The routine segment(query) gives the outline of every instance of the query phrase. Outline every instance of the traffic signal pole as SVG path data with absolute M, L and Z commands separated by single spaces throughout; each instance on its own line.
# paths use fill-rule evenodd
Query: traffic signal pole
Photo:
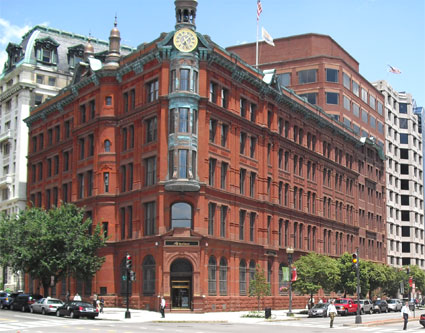
M 127 319 L 131 318 L 131 314 L 129 310 L 129 296 L 130 290 L 129 292 L 130 280 L 130 273 L 132 264 L 132 260 L 131 255 L 127 253 L 126 256 L 126 304 L 127 308 L 125 314 L 125 319 Z
M 353 263 L 355 258 L 355 261 L 356 259 L 355 265 L 356 269 L 357 287 L 357 311 L 355 320 L 355 324 L 361 324 L 362 322 L 360 300 L 360 282 L 359 271 L 358 252 L 358 247 L 356 250 L 355 257 L 353 253 Z

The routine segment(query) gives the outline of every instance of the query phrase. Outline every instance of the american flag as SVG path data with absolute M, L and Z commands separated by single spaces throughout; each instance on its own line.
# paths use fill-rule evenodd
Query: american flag
M 394 74 L 401 74 L 401 70 L 397 68 L 390 65 L 388 65 L 389 69 L 388 71 Z
M 262 11 L 262 7 L 261 2 L 260 0 L 257 0 L 257 21 L 259 21 L 259 18 Z

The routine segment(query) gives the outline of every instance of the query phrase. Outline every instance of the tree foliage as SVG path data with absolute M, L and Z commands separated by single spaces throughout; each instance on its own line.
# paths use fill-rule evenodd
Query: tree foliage
M 265 296 L 269 296 L 271 293 L 270 285 L 267 281 L 265 276 L 264 271 L 259 264 L 257 264 L 254 276 L 254 279 L 250 281 L 249 286 L 249 296 L 252 297 L 257 297 L 258 305 L 258 311 L 260 311 L 260 302 L 261 298 Z
M 84 218 L 84 210 L 72 204 L 64 204 L 59 207 L 53 208 L 47 211 L 39 208 L 29 208 L 13 218 L 3 218 L 0 223 L 0 244 L 8 236 L 7 245 L 1 248 L 0 261 L 10 267 L 15 271 L 20 271 L 30 274 L 32 278 L 40 280 L 46 293 L 53 277 L 55 283 L 65 276 L 71 276 L 84 279 L 93 276 L 102 266 L 104 258 L 98 256 L 98 250 L 105 245 L 105 240 L 99 225 L 91 231 L 92 221 Z
M 294 288 L 301 293 L 312 295 L 318 292 L 322 288 L 326 290 L 334 290 L 336 285 L 339 281 L 339 268 L 336 260 L 326 256 L 312 252 L 307 255 L 300 257 L 294 264 L 297 270 L 297 280 L 293 284 Z

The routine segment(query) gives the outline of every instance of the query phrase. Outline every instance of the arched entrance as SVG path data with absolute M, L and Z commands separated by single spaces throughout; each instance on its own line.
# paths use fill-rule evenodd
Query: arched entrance
M 174 309 L 191 309 L 192 301 L 192 281 L 193 269 L 191 264 L 188 260 L 184 259 L 177 259 L 171 264 L 170 271 L 171 299 L 171 307 Z

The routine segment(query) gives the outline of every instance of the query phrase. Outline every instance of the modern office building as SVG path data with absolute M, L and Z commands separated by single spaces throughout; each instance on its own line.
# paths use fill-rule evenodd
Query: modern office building
M 278 80 L 282 86 L 286 87 L 310 103 L 318 106 L 327 114 L 337 121 L 341 122 L 348 132 L 363 140 L 369 141 L 380 148 L 381 158 L 384 158 L 384 99 L 381 93 L 360 74 L 359 63 L 336 42 L 329 36 L 311 33 L 307 34 L 274 39 L 275 48 L 263 42 L 259 42 L 258 67 L 264 70 L 275 69 Z M 371 167 L 370 161 L 356 161 L 365 170 L 360 172 L 355 184 L 358 191 L 359 200 L 354 209 L 359 221 L 359 248 L 360 258 L 375 260 L 373 253 L 377 243 L 386 243 L 385 220 L 385 205 L 376 205 L 376 201 L 385 202 L 385 185 L 384 168 L 378 171 Z M 255 42 L 226 48 L 230 51 L 236 53 L 243 59 L 253 66 L 256 61 Z M 337 171 L 331 170 L 332 177 L 338 177 Z M 379 172 L 380 177 L 374 177 L 375 172 Z
M 66 278 L 54 288 L 57 295 L 64 295 L 67 288 L 88 298 L 94 292 L 102 295 L 109 305 L 122 306 L 128 290 L 132 307 L 158 310 L 160 297 L 164 296 L 172 309 L 206 311 L 256 309 L 258 300 L 247 295 L 257 264 L 264 270 L 272 295 L 265 298 L 265 306 L 287 307 L 289 299 L 282 282 L 282 267 L 288 267 L 288 248 L 295 249 L 294 260 L 311 251 L 334 256 L 360 248 L 366 258 L 379 262 L 386 262 L 385 221 L 385 162 L 382 148 L 369 134 L 364 137 L 319 107 L 311 104 L 280 84 L 274 70 L 257 70 L 197 31 L 195 23 L 197 4 L 196 0 L 175 0 L 175 30 L 163 34 L 125 57 L 119 54 L 120 33 L 115 27 L 111 32 L 109 50 L 104 61 L 94 61 L 90 43 L 85 45 L 84 60 L 76 69 L 71 84 L 54 97 L 33 110 L 27 119 L 31 140 L 28 156 L 28 197 L 33 205 L 47 208 L 65 202 L 73 202 L 85 208 L 95 224 L 101 224 L 109 238 L 107 247 L 100 251 L 107 261 L 93 279 L 68 283 Z M 127 252 L 131 255 L 136 279 L 127 290 L 125 259 Z M 307 297 L 295 296 L 293 306 L 305 306 Z M 35 288 L 36 282 L 27 277 L 28 290 Z M 366 86 L 374 95 L 379 93 L 371 86 Z M 370 132 L 373 127 L 365 123 L 363 127 Z
M 385 102 L 386 146 L 387 194 L 387 264 L 398 267 L 409 265 L 417 265 L 424 270 L 424 231 L 423 170 L 422 117 L 415 112 L 414 102 L 410 94 L 396 91 L 384 80 L 373 83 L 376 88 L 384 94 Z
M 31 108 L 54 96 L 63 88 L 71 83 L 75 68 L 83 56 L 84 46 L 88 41 L 87 37 L 42 26 L 35 26 L 23 36 L 19 44 L 9 43 L 6 50 L 8 57 L 0 77 L 0 148 L 2 157 L 0 161 L 0 187 L 1 191 L 0 206 L 0 212 L 8 214 L 15 214 L 26 207 L 27 201 L 26 193 L 27 171 L 28 137 L 28 127 L 22 120 L 29 116 Z M 9 269 L 4 271 L 3 276 L 4 287 L 13 290 L 23 288 L 23 281 L 18 281 L 18 276 Z M 108 48 L 108 42 L 92 39 L 90 40 L 97 58 L 104 59 L 104 53 Z M 123 47 L 123 52 L 126 54 L 133 50 L 128 47 Z M 46 135 L 57 136 L 56 130 Z

